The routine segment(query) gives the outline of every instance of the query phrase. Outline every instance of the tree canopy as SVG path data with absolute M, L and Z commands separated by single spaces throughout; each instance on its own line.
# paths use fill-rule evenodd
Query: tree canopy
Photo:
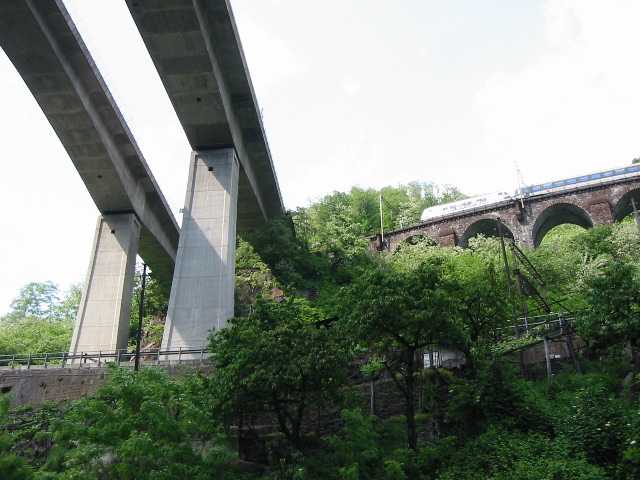
M 215 333 L 211 338 L 211 357 L 216 366 L 211 378 L 211 394 L 225 414 L 227 421 L 232 422 L 244 414 L 250 415 L 263 411 L 266 404 L 275 415 L 280 431 L 295 447 L 299 446 L 302 421 L 309 406 L 321 407 L 339 399 L 339 389 L 345 385 L 347 373 L 346 369 L 347 353 L 337 332 L 329 326 L 319 323 L 323 320 L 307 300 L 290 298 L 281 301 L 258 300 L 247 317 L 240 317 L 230 320 L 231 326 Z
M 437 247 L 426 238 L 404 244 L 393 253 L 365 250 L 366 236 L 379 228 L 381 193 L 385 230 L 416 221 L 425 206 L 460 196 L 457 189 L 413 182 L 406 186 L 333 192 L 307 208 L 287 214 L 256 231 L 243 233 L 237 248 L 236 314 L 229 327 L 210 336 L 213 370 L 170 377 L 160 370 L 145 367 L 138 373 L 114 368 L 107 386 L 95 396 L 61 406 L 10 410 L 6 400 L 0 402 L 0 477 L 50 479 L 95 478 L 133 478 L 351 480 L 549 479 L 568 480 L 632 480 L 640 477 L 640 410 L 635 394 L 640 366 L 640 237 L 633 221 L 589 229 L 558 227 L 551 230 L 537 250 L 523 252 L 545 281 L 550 305 L 571 309 L 582 344 L 580 369 L 564 359 L 553 358 L 553 386 L 548 386 L 545 363 L 519 368 L 510 350 L 539 343 L 550 331 L 548 325 L 537 326 L 516 340 L 511 332 L 521 301 L 533 308 L 533 299 L 509 290 L 500 240 L 480 236 L 468 240 L 469 249 Z M 63 338 L 71 324 L 56 312 L 68 299 L 48 282 L 25 287 L 0 323 L 0 349 L 59 349 L 43 339 Z M 168 294 L 151 280 L 147 284 L 148 324 L 159 329 Z M 428 352 L 450 348 L 460 360 L 453 369 L 441 368 Z M 19 334 L 35 340 L 33 345 L 18 341 Z M 513 280 L 513 262 L 507 269 Z

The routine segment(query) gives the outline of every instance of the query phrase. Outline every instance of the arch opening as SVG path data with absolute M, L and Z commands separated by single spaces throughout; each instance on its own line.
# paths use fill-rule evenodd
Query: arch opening
M 632 199 L 635 200 L 636 207 L 640 212 L 640 189 L 633 189 L 623 195 L 616 204 L 613 209 L 613 214 L 614 222 L 617 223 L 621 222 L 623 219 L 634 213 Z
M 555 241 L 561 241 L 566 238 L 570 238 L 575 236 L 585 230 L 585 228 L 578 225 L 566 223 L 564 224 L 558 225 L 549 230 L 546 234 L 541 240 L 539 246 L 544 246 L 548 244 L 551 244 Z
M 577 205 L 566 203 L 559 203 L 550 206 L 539 215 L 532 229 L 533 243 L 534 248 L 537 248 L 550 230 L 557 226 L 565 224 L 572 224 L 587 229 L 594 227 L 593 221 L 587 211 Z
M 396 253 L 409 246 L 415 246 L 421 244 L 425 246 L 437 246 L 438 244 L 436 240 L 427 234 L 416 234 L 408 237 L 400 242 L 395 248 L 392 252 Z
M 498 219 L 494 218 L 485 218 L 475 222 L 469 226 L 459 240 L 458 245 L 463 248 L 468 248 L 470 239 L 479 235 L 483 235 L 486 237 L 500 237 Z M 502 230 L 505 238 L 514 239 L 514 236 L 510 229 L 503 223 L 502 226 Z

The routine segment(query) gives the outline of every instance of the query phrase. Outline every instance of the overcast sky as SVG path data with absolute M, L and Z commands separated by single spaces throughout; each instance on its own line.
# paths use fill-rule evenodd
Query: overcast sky
M 416 180 L 455 185 L 469 195 L 517 188 L 516 162 L 527 184 L 625 165 L 640 154 L 640 63 L 636 60 L 640 37 L 640 2 L 621 0 L 532 0 L 518 2 L 508 0 L 231 0 L 247 61 L 263 117 L 285 206 L 292 209 L 336 190 L 345 191 L 355 185 L 378 188 Z M 0 199 L 6 215 L 0 241 L 0 314 L 6 312 L 22 284 L 52 280 L 63 290 L 85 278 L 98 212 L 68 157 L 36 103 L 4 53 L 0 53 Z M 65 0 L 176 217 L 184 199 L 190 148 L 126 8 L 121 0 Z

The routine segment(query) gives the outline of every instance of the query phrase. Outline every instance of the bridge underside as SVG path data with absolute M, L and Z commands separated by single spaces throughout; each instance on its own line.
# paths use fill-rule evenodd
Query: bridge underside
M 173 271 L 179 236 L 178 225 L 126 123 L 62 2 L 51 0 L 41 0 L 34 2 L 8 0 L 0 2 L 0 44 L 34 96 L 67 152 L 102 215 L 133 213 L 141 222 L 140 239 L 138 253 L 157 275 L 169 282 Z
M 222 328 L 233 315 L 233 295 L 235 256 L 235 231 L 261 227 L 268 220 L 282 215 L 283 206 L 262 120 L 231 9 L 227 0 L 175 0 L 159 2 L 155 0 L 126 0 L 127 5 L 158 72 L 194 152 L 185 207 L 185 223 L 181 235 L 176 267 L 162 348 L 206 345 L 209 330 Z M 213 158 L 227 158 L 232 176 L 224 169 L 214 168 L 216 185 L 211 184 L 200 171 L 204 167 L 197 162 L 207 162 Z M 206 195 L 215 197 L 216 213 L 196 214 L 210 201 Z M 207 248 L 201 249 L 191 244 L 199 238 Z
M 232 12 L 227 0 L 175 0 L 158 2 L 154 0 L 126 0 L 127 5 L 158 72 L 193 150 L 197 152 L 234 147 L 239 163 L 237 229 L 244 230 L 262 226 L 266 220 L 280 216 L 283 206 L 260 112 L 248 71 Z
M 127 3 L 192 146 L 198 169 L 192 161 L 185 211 L 185 228 L 181 232 L 131 133 L 61 0 L 9 0 L 0 2 L 0 44 L 27 84 L 64 146 L 101 213 L 71 349 L 72 353 L 84 350 L 113 350 L 126 347 L 136 253 L 150 266 L 156 278 L 169 282 L 175 269 L 169 312 L 169 331 L 165 348 L 192 342 L 206 345 L 209 329 L 222 327 L 233 314 L 233 287 L 236 221 L 240 229 L 254 228 L 281 214 L 283 206 L 258 107 L 230 7 L 226 0 L 136 0 Z M 226 167 L 220 167 L 218 160 L 224 156 Z

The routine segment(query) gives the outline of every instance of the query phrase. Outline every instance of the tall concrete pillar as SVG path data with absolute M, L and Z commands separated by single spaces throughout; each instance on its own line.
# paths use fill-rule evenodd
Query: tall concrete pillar
M 191 158 L 185 205 L 172 286 L 162 344 L 162 348 L 196 347 L 207 346 L 209 330 L 219 330 L 227 325 L 227 320 L 233 316 L 234 307 L 235 251 L 239 165 L 233 148 L 207 151 L 193 152 Z
M 116 214 L 99 217 L 88 271 L 82 295 L 70 348 L 70 354 L 77 354 L 83 352 L 112 352 L 127 346 L 134 281 L 136 257 L 140 232 L 140 224 L 134 214 Z

